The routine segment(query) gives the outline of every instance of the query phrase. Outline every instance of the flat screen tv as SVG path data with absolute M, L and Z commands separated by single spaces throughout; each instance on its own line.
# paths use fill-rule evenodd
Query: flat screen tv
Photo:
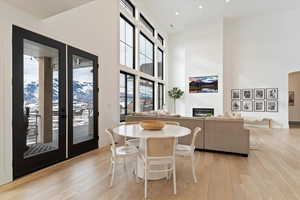
M 200 77 L 190 77 L 189 80 L 189 92 L 192 93 L 218 93 L 218 76 L 202 76 Z

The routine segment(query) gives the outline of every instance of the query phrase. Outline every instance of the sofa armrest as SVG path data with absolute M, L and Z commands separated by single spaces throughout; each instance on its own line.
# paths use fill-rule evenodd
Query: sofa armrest
M 230 120 L 232 121 L 224 120 L 205 120 L 205 149 L 209 150 L 220 151 L 242 154 L 249 154 L 249 130 L 244 128 L 243 127 L 243 120 Z

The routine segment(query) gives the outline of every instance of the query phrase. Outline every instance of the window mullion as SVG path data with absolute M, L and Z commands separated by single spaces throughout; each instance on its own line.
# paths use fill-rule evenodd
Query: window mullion
M 129 75 L 125 74 L 125 115 L 129 114 L 128 113 L 128 106 L 127 108 L 128 102 L 128 76 Z
M 127 26 L 126 22 L 127 24 L 126 20 L 124 25 L 125 27 L 124 26 L 125 30 L 124 32 L 125 34 L 125 52 L 124 50 L 125 54 L 125 66 L 127 66 L 127 50 L 126 46 L 127 42 Z M 126 76 L 127 78 L 127 75 Z

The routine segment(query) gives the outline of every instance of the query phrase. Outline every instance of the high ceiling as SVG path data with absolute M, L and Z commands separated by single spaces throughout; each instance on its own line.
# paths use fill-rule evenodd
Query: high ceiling
M 192 24 L 196 22 L 206 22 L 217 17 L 228 17 L 233 18 L 254 15 L 259 15 L 272 12 L 277 12 L 283 10 L 289 10 L 297 8 L 300 8 L 300 0 L 231 0 L 227 4 L 225 0 L 137 0 L 141 1 L 160 25 L 164 26 L 164 29 L 170 33 L 178 31 L 182 29 L 187 25 Z M 170 26 L 172 23 L 174 26 L 172 29 Z M 198 8 L 201 4 L 202 8 Z M 178 12 L 178 15 L 175 14 Z
M 94 0 L 0 0 L 30 13 L 35 16 L 43 19 L 57 14 L 62 12 L 79 6 L 92 1 Z
M 252 15 L 259 15 L 267 13 L 300 8 L 300 0 L 229 0 L 230 2 L 226 3 L 227 0 L 133 0 L 131 1 L 141 3 L 150 15 L 154 18 L 153 20 L 161 26 L 166 31 L 170 33 L 182 30 L 186 26 L 198 22 L 208 22 L 218 17 L 228 17 L 233 18 Z M 64 11 L 81 5 L 92 1 L 94 0 L 0 0 L 8 3 L 23 10 L 24 10 L 33 15 L 43 19 L 57 14 Z M 113 0 L 105 0 L 109 2 Z M 200 5 L 203 8 L 199 8 Z M 173 27 L 169 26 L 173 24 Z

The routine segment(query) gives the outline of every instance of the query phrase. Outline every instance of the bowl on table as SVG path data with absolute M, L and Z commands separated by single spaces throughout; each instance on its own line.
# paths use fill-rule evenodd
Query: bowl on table
M 165 124 L 164 122 L 156 120 L 143 120 L 145 121 L 141 121 L 140 124 L 141 127 L 146 130 L 162 130 L 160 129 L 164 128 Z

